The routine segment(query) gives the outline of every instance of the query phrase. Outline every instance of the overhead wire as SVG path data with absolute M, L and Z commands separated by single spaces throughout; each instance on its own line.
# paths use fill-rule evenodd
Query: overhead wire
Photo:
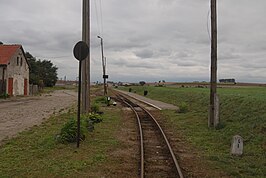
M 36 56 L 36 58 L 43 58 L 47 59 L 52 58 L 56 59 L 61 58 L 65 58 L 70 57 L 72 56 Z
M 101 35 L 100 26 L 99 21 L 98 10 L 97 6 L 97 2 L 96 1 L 98 0 L 94 0 L 95 4 L 94 2 L 95 8 L 95 12 L 96 16 L 97 26 L 98 34 Z
M 100 1 L 100 13 L 101 17 L 100 15 L 101 25 L 101 32 L 102 34 L 100 35 L 104 36 L 103 25 L 103 19 L 102 6 L 102 0 L 98 0 Z
M 210 21 L 210 9 L 211 11 L 210 7 L 210 5 L 208 10 L 207 17 L 207 29 L 209 40 L 211 41 L 210 27 L 209 23 Z

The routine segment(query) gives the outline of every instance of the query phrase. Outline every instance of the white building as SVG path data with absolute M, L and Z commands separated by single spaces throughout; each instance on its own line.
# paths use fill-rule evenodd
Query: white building
M 29 65 L 25 55 L 25 53 L 21 45 L 10 45 L 0 44 L 0 94 L 6 93 L 11 96 L 25 95 L 29 95 Z

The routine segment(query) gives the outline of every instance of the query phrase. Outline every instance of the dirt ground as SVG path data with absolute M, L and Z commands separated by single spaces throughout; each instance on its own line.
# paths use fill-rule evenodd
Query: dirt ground
M 73 91 L 67 90 L 59 90 L 48 94 L 44 94 L 41 96 L 22 97 L 18 98 L 13 98 L 6 100 L 0 100 L 0 146 L 4 139 L 5 140 L 13 137 L 22 131 L 32 126 L 41 124 L 44 120 L 48 118 L 53 114 L 57 113 L 73 105 L 77 99 L 77 93 Z
M 105 173 L 105 177 L 109 177 L 114 178 L 121 177 L 130 178 L 139 177 L 138 173 L 140 168 L 139 165 L 139 161 L 140 155 L 139 151 L 138 130 L 137 126 L 136 121 L 134 118 L 134 113 L 129 109 L 123 106 L 122 110 L 122 123 L 118 131 L 117 132 L 116 137 L 119 141 L 120 145 L 118 149 L 112 150 L 111 149 L 108 155 L 108 156 L 111 161 L 109 162 L 112 163 L 105 166 L 107 167 L 104 167 Z M 119 103 L 118 102 L 118 107 L 122 107 Z M 98 177 L 103 177 L 101 176 L 95 176 Z

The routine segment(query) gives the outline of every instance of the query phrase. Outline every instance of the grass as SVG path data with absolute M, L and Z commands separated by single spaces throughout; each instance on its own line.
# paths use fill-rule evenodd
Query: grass
M 217 169 L 226 172 L 233 177 L 266 177 L 266 97 L 266 87 L 228 88 L 218 88 L 218 94 L 220 98 L 220 116 L 221 122 L 218 129 L 209 129 L 207 125 L 208 119 L 209 89 L 205 88 L 191 88 L 157 87 L 148 86 L 140 87 L 134 87 L 133 85 L 132 90 L 142 95 L 144 90 L 149 90 L 147 97 L 174 104 L 178 106 L 182 103 L 188 103 L 188 112 L 184 113 L 177 113 L 174 111 L 166 110 L 162 112 L 168 119 L 168 124 L 173 126 L 175 130 L 182 133 L 187 141 L 192 145 L 195 146 L 204 157 L 211 162 L 212 169 Z M 244 140 L 244 154 L 240 157 L 230 156 L 230 146 L 232 137 L 237 134 L 242 136 Z M 128 92 L 128 87 L 119 87 L 124 90 Z
M 103 117 L 103 122 L 96 124 L 94 132 L 86 134 L 86 139 L 81 144 L 79 149 L 76 148 L 76 144 L 63 144 L 57 143 L 55 137 L 60 131 L 64 123 L 66 123 L 68 119 L 76 115 L 76 114 L 73 110 L 69 110 L 69 112 L 49 118 L 48 121 L 38 126 L 36 126 L 27 131 L 22 132 L 15 138 L 10 140 L 4 145 L 0 147 L 0 177 L 87 177 L 95 174 L 99 171 L 102 164 L 108 164 L 109 159 L 107 155 L 109 149 L 115 149 L 120 144 L 114 136 L 121 120 L 120 119 L 120 109 L 112 107 L 112 108 L 103 107 L 101 108 L 104 112 Z
M 58 90 L 75 90 L 76 92 L 77 88 L 78 87 L 71 85 L 67 85 L 63 86 L 60 86 L 46 87 L 40 92 L 44 93 L 48 93 Z

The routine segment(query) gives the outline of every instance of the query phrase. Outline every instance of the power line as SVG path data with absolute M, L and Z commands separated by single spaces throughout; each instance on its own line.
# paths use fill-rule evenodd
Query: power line
M 104 33 L 103 28 L 103 19 L 102 6 L 102 0 L 98 0 L 100 1 L 100 8 L 101 22 L 101 29 L 102 37 L 104 37 L 103 34 Z
M 47 59 L 52 58 L 56 59 L 57 58 L 62 58 L 71 57 L 73 56 L 48 56 L 50 57 L 46 56 L 36 56 L 36 58 L 43 58 Z
M 211 37 L 209 24 L 210 20 L 210 9 L 211 11 L 210 7 L 209 7 L 207 15 L 207 30 L 209 39 L 211 42 Z
M 98 11 L 97 4 L 96 0 L 94 0 L 95 10 L 96 17 L 98 32 L 98 34 L 101 35 L 99 22 Z

